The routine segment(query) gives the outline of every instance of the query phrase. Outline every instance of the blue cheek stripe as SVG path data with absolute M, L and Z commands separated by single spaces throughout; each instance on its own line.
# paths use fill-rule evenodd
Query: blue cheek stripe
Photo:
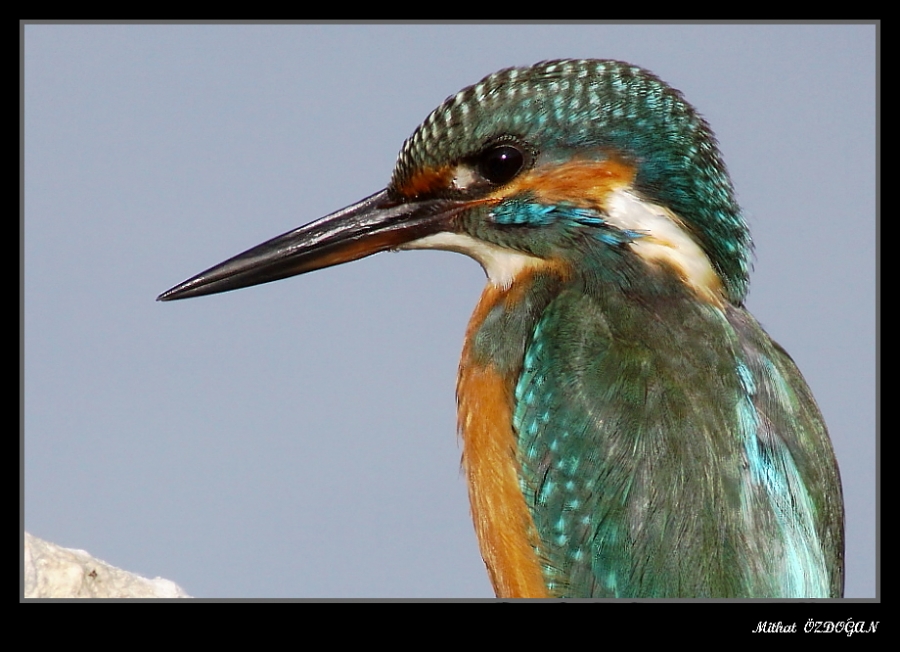
M 620 229 L 610 225 L 601 213 L 593 209 L 566 204 L 547 205 L 529 201 L 512 199 L 501 203 L 489 213 L 488 219 L 499 225 L 540 227 L 559 226 L 565 229 L 575 229 L 587 226 L 598 240 L 612 246 L 627 244 L 645 235 L 637 231 L 626 229 Z

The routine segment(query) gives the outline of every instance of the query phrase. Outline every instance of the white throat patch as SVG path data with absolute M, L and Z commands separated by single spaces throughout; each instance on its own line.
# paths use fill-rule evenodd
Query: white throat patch
M 509 288 L 516 277 L 526 269 L 543 267 L 548 263 L 540 258 L 488 243 L 474 238 L 469 235 L 449 232 L 440 232 L 402 245 L 399 249 L 437 249 L 461 253 L 469 256 L 481 264 L 491 284 L 504 289 Z

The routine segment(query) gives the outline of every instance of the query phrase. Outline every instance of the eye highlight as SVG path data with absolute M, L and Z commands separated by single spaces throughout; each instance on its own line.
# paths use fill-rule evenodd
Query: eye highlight
M 477 168 L 480 175 L 485 179 L 493 184 L 500 185 L 507 183 L 517 176 L 525 166 L 527 157 L 523 149 L 512 143 L 505 142 L 493 145 L 485 149 L 479 156 L 477 160 Z

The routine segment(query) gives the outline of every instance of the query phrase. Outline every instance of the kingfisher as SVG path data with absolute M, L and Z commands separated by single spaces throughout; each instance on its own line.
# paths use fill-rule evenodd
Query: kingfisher
M 270 240 L 209 269 L 158 296 L 163 301 L 216 293 L 273 281 L 391 250 L 436 249 L 465 253 L 483 266 L 488 282 L 466 330 L 457 383 L 458 424 L 473 519 L 481 552 L 497 597 L 754 598 L 837 598 L 843 594 L 844 518 L 839 471 L 822 415 L 796 364 L 745 308 L 752 251 L 750 236 L 712 130 L 682 94 L 645 69 L 616 60 L 555 60 L 497 71 L 443 101 L 403 143 L 388 187 L 350 206 Z

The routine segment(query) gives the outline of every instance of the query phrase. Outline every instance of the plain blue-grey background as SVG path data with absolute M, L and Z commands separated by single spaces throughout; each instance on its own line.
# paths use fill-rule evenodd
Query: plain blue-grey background
M 485 282 L 482 270 L 469 258 L 441 251 L 388 254 L 253 289 L 169 304 L 154 302 L 160 292 L 231 255 L 379 190 L 388 182 L 398 147 L 430 110 L 450 94 L 500 68 L 562 57 L 623 59 L 648 68 L 683 92 L 715 129 L 757 246 L 748 307 L 805 373 L 829 425 L 842 472 L 847 510 L 847 598 L 876 596 L 876 26 L 857 25 L 29 25 L 24 26 L 24 521 L 31 533 L 67 547 L 83 548 L 121 568 L 174 580 L 197 597 L 492 597 L 471 525 L 455 427 L 454 379 L 465 326 Z

